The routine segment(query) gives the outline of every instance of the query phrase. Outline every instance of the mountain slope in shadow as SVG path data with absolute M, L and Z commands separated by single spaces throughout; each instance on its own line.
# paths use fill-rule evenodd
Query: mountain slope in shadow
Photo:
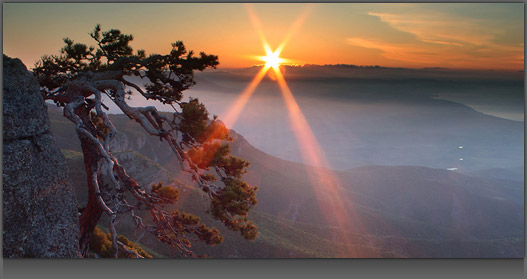
M 245 180 L 260 187 L 257 195 L 259 202 L 251 216 L 260 228 L 260 236 L 253 242 L 244 241 L 237 233 L 227 231 L 205 213 L 208 206 L 207 200 L 184 176 L 180 176 L 174 156 L 163 147 L 158 138 L 151 137 L 121 115 L 111 115 L 112 119 L 120 131 L 114 152 L 120 152 L 122 162 L 141 183 L 146 186 L 159 182 L 157 178 L 162 177 L 177 187 L 183 187 L 188 194 L 178 207 L 198 214 L 208 223 L 219 227 L 225 235 L 225 243 L 213 248 L 198 244 L 194 247 L 198 253 L 205 253 L 212 257 L 444 257 L 523 257 L 523 183 L 519 181 L 465 175 L 457 172 L 413 166 L 368 166 L 339 171 L 316 168 L 274 157 L 255 148 L 240 135 L 232 130 L 234 141 L 231 145 L 233 154 L 252 162 Z M 332 222 L 326 214 L 332 200 L 315 194 L 326 190 L 313 188 L 323 185 L 309 179 L 309 174 L 316 171 L 337 177 L 341 185 L 340 195 L 348 201 L 343 208 L 351 218 L 344 224 Z M 72 124 L 67 122 L 56 109 L 50 108 L 49 112 L 58 145 L 78 158 L 68 160 L 71 172 L 76 172 L 76 181 L 82 181 L 78 154 L 80 150 Z M 140 242 L 162 255 L 171 256 L 169 249 L 146 237 Z M 132 225 L 123 220 L 122 225 L 132 241 L 135 233 Z M 79 182 L 78 186 L 79 194 L 86 190 Z

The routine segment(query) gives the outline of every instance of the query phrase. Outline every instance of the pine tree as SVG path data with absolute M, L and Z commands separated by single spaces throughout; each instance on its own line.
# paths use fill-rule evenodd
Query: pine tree
M 189 213 L 177 211 L 167 212 L 161 207 L 165 204 L 171 204 L 177 202 L 178 192 L 171 187 L 159 184 L 146 191 L 132 179 L 110 150 L 110 143 L 118 131 L 104 111 L 108 109 L 103 100 L 104 95 L 132 120 L 136 122 L 151 135 L 167 142 L 181 164 L 183 171 L 190 173 L 197 186 L 210 197 L 210 214 L 231 230 L 238 231 L 247 239 L 255 239 L 258 230 L 248 218 L 248 211 L 257 204 L 256 189 L 242 180 L 250 163 L 229 154 L 229 131 L 215 116 L 211 119 L 204 105 L 197 99 L 183 100 L 183 92 L 195 84 L 194 71 L 218 66 L 218 56 L 201 53 L 197 55 L 187 50 L 181 41 L 173 43 L 170 53 L 165 55 L 153 54 L 147 56 L 144 50 L 134 51 L 129 44 L 133 39 L 132 35 L 123 34 L 117 29 L 102 31 L 97 24 L 91 35 L 97 46 L 88 46 L 65 37 L 60 55 L 45 55 L 36 64 L 33 71 L 39 82 L 44 99 L 54 101 L 58 106 L 63 107 L 64 116 L 74 123 L 81 143 L 87 177 L 89 197 L 86 207 L 81 209 L 79 243 L 81 254 L 87 257 L 91 237 L 102 214 L 107 214 L 111 220 L 109 225 L 115 256 L 129 248 L 118 239 L 115 227 L 116 220 L 125 214 L 130 214 L 139 229 L 149 232 L 181 254 L 187 256 L 196 256 L 191 250 L 191 235 L 210 245 L 221 243 L 223 239 L 216 228 L 211 228 L 201 222 L 199 218 Z M 155 100 L 173 107 L 174 111 L 170 116 L 160 113 L 154 106 L 134 107 L 127 105 L 128 96 L 134 92 L 149 100 Z M 138 210 L 148 210 L 153 220 L 153 224 L 147 224 L 136 214 Z M 143 86 L 130 81 L 125 77 L 140 77 L 144 82 Z M 126 200 L 125 195 L 134 197 L 135 201 Z

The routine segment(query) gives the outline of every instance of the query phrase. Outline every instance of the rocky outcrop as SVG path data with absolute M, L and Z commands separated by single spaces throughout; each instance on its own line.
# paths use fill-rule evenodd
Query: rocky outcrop
M 3 256 L 11 258 L 24 257 L 44 257 L 65 258 L 78 257 L 78 237 L 79 231 L 77 202 L 72 188 L 68 180 L 65 160 L 56 144 L 50 131 L 46 106 L 40 93 L 38 83 L 19 59 L 12 59 L 4 55 L 3 60 Z

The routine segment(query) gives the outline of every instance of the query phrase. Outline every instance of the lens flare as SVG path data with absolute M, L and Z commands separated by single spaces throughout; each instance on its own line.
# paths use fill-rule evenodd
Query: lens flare
M 238 119 L 240 115 L 250 98 L 261 81 L 268 71 L 270 67 L 266 65 L 260 69 L 260 70 L 252 80 L 249 85 L 245 88 L 238 98 L 234 103 L 227 111 L 222 114 L 220 114 L 220 118 L 228 128 L 232 128 Z
M 261 40 L 266 56 L 255 56 L 266 64 L 260 70 L 226 113 L 221 116 L 227 127 L 232 128 L 252 95 L 259 84 L 270 69 L 274 72 L 285 103 L 289 113 L 290 123 L 306 164 L 306 169 L 319 206 L 328 224 L 336 224 L 341 230 L 334 236 L 343 243 L 342 250 L 337 252 L 340 257 L 351 257 L 359 255 L 354 249 L 348 231 L 352 229 L 356 232 L 366 232 L 359 215 L 356 211 L 353 203 L 346 197 L 350 196 L 343 187 L 334 171 L 320 166 L 330 166 L 314 134 L 295 99 L 280 69 L 280 64 L 292 61 L 279 56 L 294 32 L 298 30 L 307 17 L 312 8 L 312 4 L 308 6 L 293 23 L 280 45 L 273 51 L 267 42 L 260 22 L 250 5 L 246 5 L 251 21 Z
M 260 59 L 266 63 L 265 66 L 266 67 L 274 68 L 275 69 L 279 67 L 281 63 L 285 63 L 285 59 L 280 58 L 279 55 L 280 55 L 279 50 L 277 50 L 273 52 L 269 49 L 266 56 L 261 56 Z
M 305 167 L 312 185 L 318 204 L 329 224 L 337 224 L 340 229 L 344 231 L 352 229 L 359 232 L 365 232 L 362 222 L 351 201 L 347 198 L 347 194 L 338 178 L 332 170 L 321 167 L 329 165 L 327 160 L 313 132 L 303 114 L 286 82 L 284 77 L 280 70 L 273 68 L 287 108 L 289 112 L 290 123 L 299 144 L 305 163 L 314 166 L 317 168 Z M 355 251 L 351 248 L 352 244 L 349 236 L 345 233 L 338 233 L 337 237 L 342 240 L 344 245 L 339 254 L 342 257 L 349 257 L 355 255 Z

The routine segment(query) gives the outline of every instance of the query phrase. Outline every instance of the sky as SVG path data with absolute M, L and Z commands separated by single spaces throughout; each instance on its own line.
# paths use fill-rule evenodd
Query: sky
M 214 4 L 208 3 L 113 3 L 3 3 L 3 53 L 9 56 L 20 58 L 30 69 L 43 54 L 58 54 L 63 44 L 62 38 L 68 37 L 77 42 L 95 45 L 89 35 L 95 25 L 100 23 L 104 31 L 115 27 L 125 33 L 134 35 L 133 49 L 144 49 L 148 53 L 169 53 L 171 43 L 181 39 L 189 49 L 219 55 L 220 68 L 248 67 L 262 62 L 255 57 L 265 55 L 260 33 L 264 36 L 273 51 L 288 37 L 280 56 L 295 64 L 346 64 L 417 68 L 429 67 L 524 70 L 524 3 L 390 3 L 329 3 L 308 4 L 261 3 L 257 4 L 223 3 Z

